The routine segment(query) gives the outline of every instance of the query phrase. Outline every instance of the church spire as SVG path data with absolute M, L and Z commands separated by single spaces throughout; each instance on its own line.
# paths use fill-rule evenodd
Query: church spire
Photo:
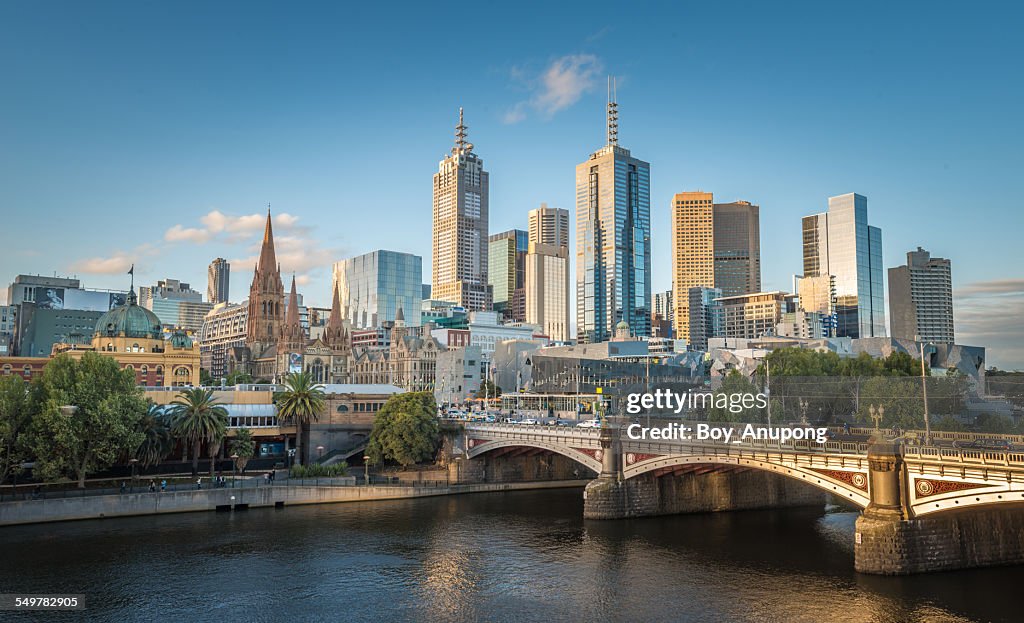
M 257 271 L 273 271 L 277 267 L 277 263 L 274 245 L 271 214 L 269 204 L 268 204 L 265 230 L 260 255 L 257 267 Z
M 295 275 L 293 273 L 286 311 L 285 324 L 286 327 L 290 328 L 294 326 L 300 326 L 299 312 L 298 307 Z
M 327 325 L 331 327 L 340 327 L 342 323 L 342 318 L 339 293 L 337 284 L 334 285 L 333 294 L 332 305 Z

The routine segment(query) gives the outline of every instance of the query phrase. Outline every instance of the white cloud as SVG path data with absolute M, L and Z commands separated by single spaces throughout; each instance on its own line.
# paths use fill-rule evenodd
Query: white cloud
M 187 227 L 177 223 L 165 232 L 164 239 L 169 242 L 189 242 L 201 244 L 216 238 L 232 241 L 243 240 L 263 230 L 266 220 L 265 214 L 229 215 L 217 210 L 212 210 L 198 219 L 202 227 Z M 284 232 L 294 232 L 307 231 L 307 229 L 298 225 L 298 216 L 283 212 L 273 215 L 273 222 L 276 230 Z
M 127 273 L 133 263 L 133 259 L 123 252 L 119 252 L 111 257 L 97 257 L 81 260 L 73 265 L 73 271 L 88 274 L 122 274 Z
M 954 311 L 956 338 L 957 343 L 986 347 L 987 365 L 993 365 L 1003 369 L 1024 369 L 1024 279 L 1006 279 L 971 283 L 955 289 Z
M 602 70 L 602 65 L 596 56 L 588 54 L 564 55 L 554 60 L 535 78 L 526 78 L 528 89 L 534 94 L 527 100 L 518 102 L 503 115 L 503 122 L 509 124 L 518 123 L 526 118 L 526 111 L 528 107 L 547 118 L 577 103 L 583 94 L 596 88 L 596 78 Z M 520 69 L 514 69 L 512 73 L 514 79 L 521 80 L 526 72 Z

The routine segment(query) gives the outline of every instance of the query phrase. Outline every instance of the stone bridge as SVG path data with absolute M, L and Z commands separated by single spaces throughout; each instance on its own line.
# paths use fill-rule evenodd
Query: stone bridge
M 474 423 L 465 425 L 463 444 L 468 458 L 528 453 L 559 454 L 588 469 L 595 477 L 584 492 L 586 519 L 613 519 L 674 513 L 737 510 L 825 504 L 824 492 L 862 510 L 855 531 L 856 569 L 865 573 L 896 574 L 1024 562 L 1024 452 L 971 450 L 952 447 L 906 445 L 876 436 L 870 441 L 787 441 L 752 439 L 727 443 L 695 440 L 632 440 L 616 425 L 597 429 Z M 717 428 L 734 428 L 729 424 L 711 424 Z

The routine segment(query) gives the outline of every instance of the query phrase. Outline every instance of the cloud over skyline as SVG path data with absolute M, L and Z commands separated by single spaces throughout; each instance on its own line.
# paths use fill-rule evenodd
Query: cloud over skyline
M 531 76 L 523 69 L 513 69 L 512 74 L 514 79 L 525 82 L 532 95 L 529 99 L 518 102 L 504 113 L 502 121 L 507 124 L 513 124 L 527 119 L 529 109 L 547 119 L 576 103 L 586 93 L 593 90 L 597 83 L 596 79 L 602 70 L 602 65 L 597 56 L 590 54 L 571 54 L 554 59 L 539 75 Z

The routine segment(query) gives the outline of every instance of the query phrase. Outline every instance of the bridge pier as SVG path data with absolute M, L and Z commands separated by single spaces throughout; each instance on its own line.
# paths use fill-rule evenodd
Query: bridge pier
M 1019 505 L 1003 507 L 989 506 L 947 512 L 915 518 L 909 503 L 909 478 L 900 447 L 890 443 L 876 443 L 869 448 L 870 488 L 870 503 L 855 523 L 855 569 L 862 573 L 884 575 L 901 575 L 1024 562 L 1024 508 Z

